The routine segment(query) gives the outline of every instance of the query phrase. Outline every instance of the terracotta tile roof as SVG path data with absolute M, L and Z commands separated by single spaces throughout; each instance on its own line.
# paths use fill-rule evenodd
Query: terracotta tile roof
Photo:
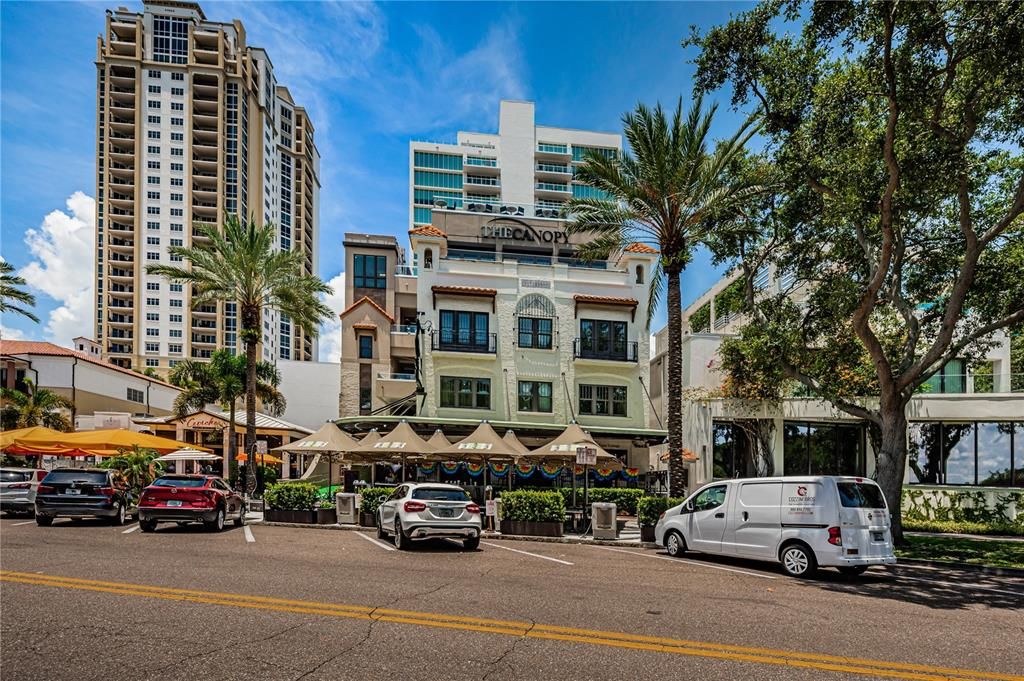
M 427 225 L 425 226 L 421 226 L 410 230 L 408 234 L 413 235 L 441 238 L 447 238 L 447 234 L 443 231 L 431 225 Z
M 71 357 L 86 361 L 93 364 L 138 378 L 142 378 L 165 386 L 180 390 L 177 386 L 156 378 L 151 377 L 101 360 L 93 356 L 47 342 L 37 341 L 3 340 L 0 344 L 0 354 L 7 355 L 18 355 L 33 354 L 37 355 Z
M 364 330 L 371 330 L 376 331 L 378 327 L 372 323 L 367 322 L 365 323 L 356 323 L 351 326 L 355 329 Z
M 659 253 L 659 251 L 648 245 L 640 243 L 632 243 L 624 249 L 627 252 L 634 253 L 655 254 Z
M 367 296 L 365 296 L 355 302 L 339 314 L 340 319 L 346 316 L 365 302 L 372 306 L 390 321 L 394 323 L 394 317 L 391 315 L 383 308 Z
M 442 293 L 473 296 L 484 296 L 491 297 L 496 296 L 496 289 L 491 289 L 474 287 L 456 286 L 433 286 L 431 291 L 435 294 Z
M 632 298 L 579 294 L 575 294 L 574 299 L 577 304 L 582 303 L 602 304 L 611 305 L 626 305 L 634 307 L 638 306 L 638 301 Z

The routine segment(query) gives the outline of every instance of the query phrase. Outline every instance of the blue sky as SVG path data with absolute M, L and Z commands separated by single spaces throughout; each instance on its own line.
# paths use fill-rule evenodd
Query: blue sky
M 206 16 L 219 22 L 239 18 L 246 26 L 249 44 L 266 48 L 281 82 L 311 114 L 322 159 L 320 275 L 329 281 L 341 271 L 341 236 L 347 231 L 392 233 L 404 242 L 407 225 L 408 140 L 451 140 L 459 129 L 494 131 L 500 98 L 534 99 L 539 124 L 619 132 L 621 114 L 640 101 L 673 103 L 681 94 L 689 102 L 694 52 L 679 47 L 691 24 L 708 28 L 748 5 L 724 3 L 418 3 L 362 4 L 205 2 Z M 0 253 L 22 271 L 37 293 L 41 326 L 11 316 L 2 320 L 6 337 L 25 336 L 67 343 L 73 334 L 93 335 L 91 198 L 94 188 L 96 38 L 103 28 L 105 9 L 118 3 L 1 2 L 0 9 L 2 72 L 0 145 Z M 701 294 L 719 276 L 700 253 L 684 275 L 684 304 Z M 723 93 L 715 131 L 718 138 L 731 134 L 740 122 Z M 652 328 L 664 324 L 664 308 Z M 129 9 L 138 10 L 142 3 L 128 2 Z

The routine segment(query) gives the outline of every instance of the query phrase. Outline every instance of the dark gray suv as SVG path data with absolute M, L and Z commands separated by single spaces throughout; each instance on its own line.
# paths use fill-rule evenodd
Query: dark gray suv
M 110 470 L 93 468 L 59 468 L 53 470 L 40 482 L 35 499 L 35 515 L 38 526 L 50 526 L 57 517 L 97 517 L 108 518 L 113 525 L 123 525 L 128 516 L 137 512 L 130 489 L 118 472 Z

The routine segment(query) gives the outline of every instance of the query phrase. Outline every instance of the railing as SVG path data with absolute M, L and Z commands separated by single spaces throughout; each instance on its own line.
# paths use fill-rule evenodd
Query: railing
M 537 182 L 535 186 L 537 190 L 567 193 L 570 191 L 568 184 L 551 183 L 543 182 Z
M 473 176 L 467 176 L 465 179 L 465 184 L 473 185 L 496 186 L 500 186 L 500 181 L 496 178 Z
M 596 348 L 591 344 L 585 343 L 579 338 L 575 338 L 573 345 L 573 353 L 575 358 L 613 361 L 638 362 L 638 342 L 634 341 L 614 342 L 608 347 Z
M 501 253 L 486 251 L 480 251 L 449 249 L 441 260 L 475 261 L 480 262 L 498 262 L 507 261 L 530 265 L 551 266 L 555 264 L 564 264 L 570 267 L 589 269 L 610 269 L 608 261 L 598 260 L 584 260 L 568 257 L 557 257 L 534 254 Z
M 418 275 L 418 268 L 412 266 L 406 265 L 398 265 L 395 269 L 396 276 L 409 276 L 414 277 Z
M 396 324 L 391 326 L 391 333 L 410 334 L 415 334 L 417 331 L 417 326 L 414 324 L 406 324 L 404 325 Z
M 433 350 L 489 354 L 496 354 L 496 334 L 448 329 L 442 329 L 431 333 L 431 345 Z
M 498 163 L 496 159 L 490 159 L 467 156 L 465 160 L 465 165 L 488 167 L 497 167 Z
M 943 395 L 1024 393 L 1024 373 L 1003 374 L 995 373 L 941 374 L 937 373 L 917 389 L 917 394 Z
M 415 381 L 416 377 L 415 374 L 407 373 L 398 373 L 378 372 L 377 376 L 378 380 L 390 380 L 411 381 Z
M 538 163 L 536 166 L 536 171 L 543 172 L 565 174 L 572 174 L 572 171 L 570 167 L 566 165 L 562 165 L 542 163 Z
M 564 154 L 569 155 L 568 145 L 562 144 L 538 143 L 537 147 L 537 151 L 547 153 Z
M 563 220 L 568 218 L 562 214 L 563 203 L 554 201 L 531 204 L 502 201 L 497 197 L 467 196 L 463 199 L 444 199 L 449 204 L 445 207 L 437 206 L 429 206 L 436 210 L 451 210 L 478 213 L 557 219 Z M 563 193 L 568 193 L 568 189 Z

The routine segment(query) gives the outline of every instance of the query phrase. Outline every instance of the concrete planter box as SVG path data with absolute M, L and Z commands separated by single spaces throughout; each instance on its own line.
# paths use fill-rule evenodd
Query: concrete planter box
M 549 537 L 559 537 L 563 536 L 563 523 L 559 522 L 546 522 L 501 520 L 501 534 L 536 536 Z
M 359 526 L 364 527 L 376 527 L 376 513 L 371 513 L 359 512 Z
M 267 509 L 264 515 L 264 519 L 269 522 L 297 523 L 298 524 L 336 524 L 336 511 L 332 509 L 302 510 L 283 510 Z

